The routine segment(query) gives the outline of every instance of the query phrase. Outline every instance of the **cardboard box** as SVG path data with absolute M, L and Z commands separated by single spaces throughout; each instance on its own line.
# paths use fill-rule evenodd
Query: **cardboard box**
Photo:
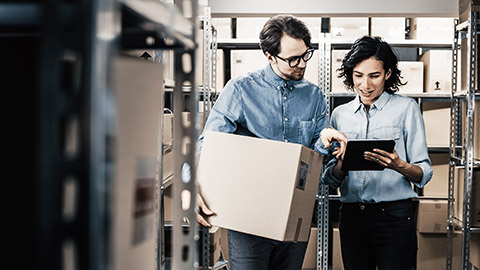
M 333 228 L 333 239 L 332 258 L 332 270 L 343 270 L 344 268 L 342 258 L 341 248 L 340 235 L 339 228 Z
M 323 156 L 303 145 L 217 132 L 207 131 L 199 160 L 198 173 L 199 190 L 203 196 L 206 203 L 217 215 L 210 217 L 211 224 L 221 227 L 281 241 L 307 241 L 310 232 L 310 228 L 322 165 Z
M 261 69 L 265 68 L 268 64 L 266 57 L 261 50 L 231 50 L 231 78 L 235 78 L 242 75 L 246 75 L 248 72 L 252 72 Z M 307 62 L 307 66 L 305 72 L 305 78 L 311 82 L 318 84 L 319 80 L 318 75 L 319 52 L 315 51 L 311 59 Z
M 442 93 L 446 92 L 451 93 L 452 62 L 452 52 L 449 48 L 449 50 L 430 50 L 426 52 L 421 56 L 420 61 L 424 62 L 425 78 L 425 92 Z
M 115 58 L 113 77 L 115 94 L 117 105 L 117 118 L 114 145 L 114 158 L 115 162 L 112 185 L 110 207 L 112 212 L 110 238 L 112 247 L 110 261 L 112 269 L 126 270 L 135 269 L 154 269 L 156 265 L 158 230 L 158 222 L 156 212 L 159 203 L 155 184 L 157 180 L 157 162 L 162 124 L 161 110 L 163 106 L 163 69 L 161 64 L 137 58 L 119 56 Z
M 443 197 L 447 197 L 448 195 L 449 164 L 450 158 L 448 153 L 430 153 L 429 156 L 432 164 L 433 174 L 432 179 L 424 186 L 423 191 L 423 196 Z
M 238 17 L 237 19 L 237 23 L 236 27 L 237 31 L 236 33 L 237 35 L 237 39 L 253 39 L 257 40 L 259 39 L 259 35 L 262 29 L 265 24 L 269 19 L 269 17 L 248 18 L 242 17 Z
M 217 39 L 228 39 L 232 38 L 232 33 L 231 22 L 232 18 L 212 18 L 211 21 L 212 26 L 217 30 Z
M 331 53 L 331 92 L 336 93 L 351 93 L 351 91 L 348 91 L 344 85 L 343 80 L 343 76 L 342 78 L 338 78 L 339 73 L 337 69 L 341 68 L 343 60 L 348 52 L 350 51 L 348 50 L 332 50 Z
M 469 19 L 469 15 L 471 11 L 475 11 L 479 12 L 480 10 L 480 0 L 460 0 L 459 3 L 459 11 L 460 17 L 459 15 L 460 20 L 459 23 L 461 23 Z
M 475 103 L 474 120 L 473 144 L 473 153 L 474 159 L 479 160 L 480 160 L 480 101 L 476 99 Z M 466 140 L 466 132 L 467 108 L 467 104 L 465 100 L 462 100 L 462 104 L 461 123 L 462 128 L 461 132 L 462 136 L 462 141 L 463 151 L 465 150 L 467 145 Z M 464 151 L 463 154 L 464 156 Z
M 417 18 L 412 18 L 410 24 L 411 28 L 410 35 L 410 39 L 419 40 L 426 40 L 447 41 L 453 40 L 454 26 L 454 18 L 435 18 L 419 17 Z
M 316 227 L 312 227 L 305 256 L 303 261 L 302 270 L 313 270 L 317 269 L 317 250 L 318 250 L 317 246 L 318 230 Z M 332 246 L 332 270 L 344 270 L 341 253 L 340 239 L 339 228 L 333 228 L 333 240 L 329 240 Z
M 406 18 L 402 17 L 383 18 L 377 17 L 373 17 L 371 20 L 371 36 L 379 36 L 388 41 L 394 41 L 405 40 L 406 26 Z
M 417 265 L 416 269 L 422 270 L 445 269 L 446 267 L 447 241 L 447 234 L 426 234 L 417 232 L 418 245 L 417 260 Z M 452 257 L 452 270 L 459 270 L 461 263 L 461 239 L 460 234 L 454 233 L 453 238 L 453 243 L 452 248 L 453 252 Z
M 352 42 L 368 34 L 369 25 L 368 18 L 359 18 L 337 17 L 330 17 L 330 26 L 331 40 L 353 41 Z
M 315 40 L 319 39 L 320 34 L 321 30 L 321 21 L 322 21 L 321 17 L 315 17 L 311 18 L 307 17 L 301 17 L 300 19 L 306 24 L 311 34 L 312 39 L 316 39 Z
M 450 103 L 442 102 L 423 102 L 422 105 L 422 115 L 423 115 L 426 133 L 426 137 L 428 146 L 433 147 L 449 147 L 450 143 Z
M 447 231 L 448 204 L 448 200 L 420 200 L 419 202 L 417 224 L 417 228 L 418 232 L 423 233 L 446 233 Z
M 455 218 L 461 222 L 463 222 L 464 199 L 465 195 L 465 171 L 464 167 L 455 167 L 454 194 L 455 198 L 454 203 L 454 214 Z M 471 196 L 470 221 L 471 227 L 480 227 L 480 169 L 474 168 L 473 172 Z
M 261 69 L 267 66 L 268 62 L 265 55 L 263 54 L 262 50 L 231 50 L 231 77 L 232 79 L 256 70 Z
M 398 61 L 398 67 L 401 71 L 401 75 L 403 78 L 402 82 L 406 82 L 408 83 L 404 86 L 399 87 L 399 92 L 397 92 L 401 94 L 410 93 L 423 93 L 423 87 L 424 71 L 423 62 L 417 61 Z
M 316 227 L 312 227 L 311 229 L 306 251 L 301 269 L 304 270 L 311 270 L 316 269 L 317 253 L 317 248 L 318 228 Z
M 470 261 L 474 267 L 480 268 L 480 234 L 476 233 L 471 233 L 470 236 Z

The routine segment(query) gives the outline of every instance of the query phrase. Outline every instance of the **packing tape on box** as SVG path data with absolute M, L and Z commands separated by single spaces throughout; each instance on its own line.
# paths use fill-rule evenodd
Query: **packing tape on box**
M 300 234 L 300 231 L 303 220 L 302 218 L 298 218 L 297 222 L 297 226 L 295 231 L 294 242 L 297 242 Z

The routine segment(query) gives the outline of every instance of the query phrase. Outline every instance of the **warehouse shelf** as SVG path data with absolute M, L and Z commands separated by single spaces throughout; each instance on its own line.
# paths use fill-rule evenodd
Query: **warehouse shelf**
M 391 46 L 396 47 L 425 47 L 448 48 L 452 48 L 452 40 L 396 40 L 388 41 Z M 229 39 L 218 39 L 218 44 L 219 48 L 233 48 L 237 49 L 250 48 L 259 48 L 259 39 L 241 39 L 231 38 Z M 354 42 L 354 40 L 331 40 L 331 46 L 339 46 L 352 45 Z M 312 45 L 317 48 L 320 41 L 317 39 L 312 39 Z
M 156 48 L 161 47 L 174 47 L 188 49 L 194 49 L 196 45 L 194 38 L 194 23 L 190 19 L 183 15 L 179 8 L 175 4 L 152 0 L 145 0 L 141 1 L 133 0 L 120 0 L 124 18 L 123 19 L 124 24 L 121 35 L 121 43 L 124 48 L 152 47 Z M 148 40 L 147 37 L 153 37 Z
M 477 59 L 478 34 L 479 14 L 472 6 L 468 14 L 469 19 L 459 24 L 459 20 L 455 20 L 454 42 L 452 52 L 452 78 L 457 78 L 458 57 L 459 43 L 467 47 L 466 63 L 467 71 L 466 75 L 468 78 L 468 90 L 464 91 L 457 91 L 457 80 L 452 79 L 452 99 L 450 117 L 451 117 L 450 126 L 450 148 L 453 149 L 458 146 L 462 146 L 462 151 L 451 151 L 449 167 L 448 198 L 448 214 L 447 247 L 446 270 L 452 270 L 453 244 L 453 235 L 454 231 L 460 231 L 462 240 L 461 251 L 461 270 L 471 269 L 472 265 L 470 261 L 470 234 L 480 232 L 480 228 L 472 227 L 473 216 L 476 214 L 472 208 L 472 195 L 474 195 L 472 186 L 480 184 L 475 182 L 474 173 L 474 169 L 480 165 L 478 160 L 474 160 L 474 145 L 478 143 L 478 138 L 475 138 L 474 121 L 475 111 L 480 109 L 475 107 L 475 101 L 478 100 L 478 86 L 476 80 L 479 73 Z M 456 185 L 460 183 L 456 178 L 456 166 L 464 166 L 463 194 L 458 194 L 462 197 L 461 214 L 463 221 L 457 218 L 458 213 L 454 210 L 454 204 L 459 202 L 455 199 L 454 192 Z M 463 38 L 467 39 L 465 45 L 459 40 Z M 473 1 L 468 4 L 473 6 Z M 461 123 L 464 116 L 465 122 Z M 466 139 L 461 139 L 463 135 Z M 465 107 L 461 106 L 464 102 Z
M 458 91 L 454 93 L 454 97 L 458 98 L 463 99 L 467 98 L 468 94 L 468 91 L 466 90 L 462 90 L 464 91 Z M 474 90 L 475 100 L 479 100 L 480 98 L 480 90 Z

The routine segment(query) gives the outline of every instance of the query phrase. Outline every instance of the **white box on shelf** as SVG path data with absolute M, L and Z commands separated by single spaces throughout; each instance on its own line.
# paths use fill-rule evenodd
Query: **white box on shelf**
M 454 18 L 436 18 L 418 17 L 416 18 L 411 18 L 411 24 L 410 39 L 417 40 L 437 40 L 435 41 L 453 40 L 454 28 Z
M 341 17 L 337 18 L 333 17 L 330 20 L 330 27 L 331 39 L 333 40 L 354 41 L 368 34 L 368 30 L 369 26 L 368 18 L 355 18 Z
M 338 93 L 347 93 L 351 92 L 347 90 L 344 85 L 343 80 L 343 76 L 342 78 L 338 78 L 339 71 L 338 73 L 337 69 L 338 69 L 342 66 L 342 62 L 345 56 L 349 51 L 350 50 L 332 50 L 331 53 L 331 92 Z
M 232 38 L 231 18 L 212 18 L 211 21 L 212 26 L 216 29 L 217 33 L 217 39 L 228 39 Z
M 388 42 L 392 41 L 396 41 L 405 40 L 405 24 L 406 18 L 402 17 L 388 18 L 373 17 L 371 23 L 371 36 L 377 36 L 381 37 Z
M 266 57 L 261 50 L 231 50 L 231 77 L 232 79 L 242 75 L 245 75 L 249 72 L 255 71 L 261 69 L 265 67 L 269 64 Z M 307 63 L 304 78 L 318 85 L 318 62 L 319 60 L 318 51 L 315 51 L 313 56 Z M 282 61 L 281 59 L 276 61 Z
M 449 48 L 449 50 L 430 50 L 421 55 L 420 60 L 424 63 L 425 85 L 425 92 L 436 93 L 443 93 L 447 92 L 450 93 L 451 89 L 452 65 L 452 52 Z
M 403 81 L 408 83 L 404 86 L 399 87 L 399 94 L 412 93 L 423 93 L 423 81 L 424 75 L 423 70 L 423 62 L 417 61 L 398 61 L 398 67 L 401 72 L 401 76 L 403 77 Z
M 263 53 L 259 48 L 258 50 L 231 50 L 231 77 L 232 79 L 256 70 L 263 68 L 268 64 L 266 57 Z
M 239 39 L 253 39 L 257 40 L 259 39 L 259 35 L 264 25 L 269 19 L 268 17 L 250 18 L 246 18 L 241 17 L 237 18 L 237 23 L 236 28 L 237 26 L 236 38 Z

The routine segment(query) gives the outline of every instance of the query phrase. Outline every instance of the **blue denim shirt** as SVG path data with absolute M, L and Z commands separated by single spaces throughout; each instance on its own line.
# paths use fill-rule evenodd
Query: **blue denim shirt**
M 319 139 L 320 131 L 329 125 L 326 113 L 326 103 L 323 95 L 318 86 L 304 79 L 297 81 L 285 81 L 274 72 L 271 66 L 267 64 L 265 68 L 231 80 L 226 85 L 212 109 L 205 124 L 204 131 L 210 130 L 256 137 L 301 144 L 324 154 L 328 153 L 323 147 Z M 203 140 L 204 132 L 199 139 L 199 150 Z
M 421 188 L 431 179 L 433 173 L 428 154 L 423 118 L 418 105 L 413 99 L 399 95 L 383 92 L 381 96 L 371 105 L 368 114 L 358 96 L 353 101 L 337 107 L 332 113 L 331 126 L 345 133 L 349 139 L 395 139 L 395 149 L 402 160 L 420 167 L 423 172 L 423 177 L 419 183 L 410 182 L 405 176 L 391 169 L 386 169 L 382 171 L 349 171 L 345 179 L 341 182 L 332 175 L 332 170 L 337 162 L 334 158 L 328 163 L 322 177 L 323 182 L 335 188 L 340 187 L 341 197 L 341 202 L 378 202 L 399 200 L 418 197 L 412 188 L 411 183 Z

